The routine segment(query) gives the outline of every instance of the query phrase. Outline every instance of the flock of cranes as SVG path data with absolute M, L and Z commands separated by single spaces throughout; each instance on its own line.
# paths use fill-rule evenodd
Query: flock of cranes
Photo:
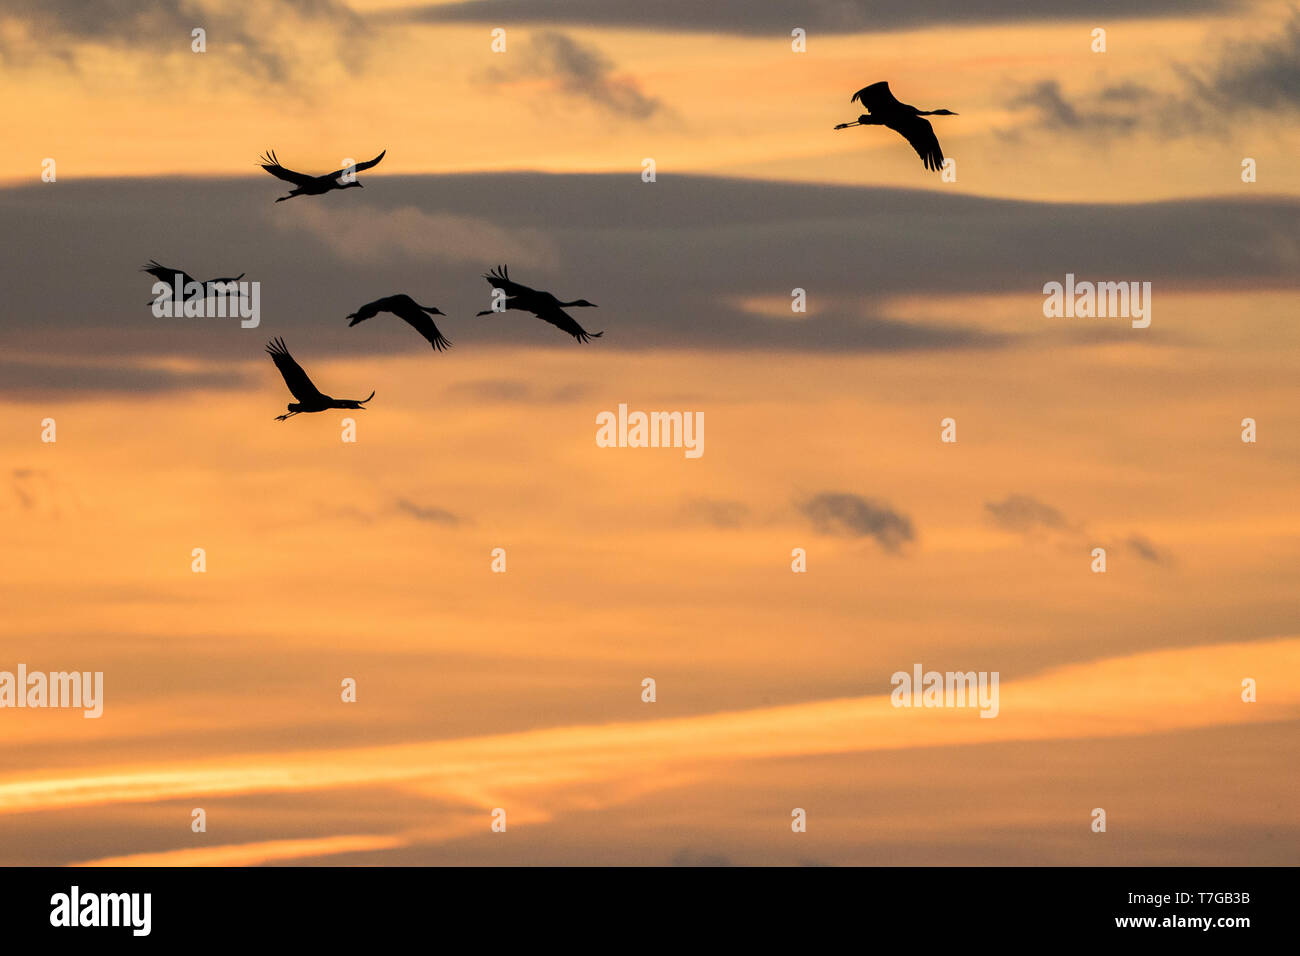
M 927 170 L 941 170 L 944 158 L 932 126 L 923 116 L 958 115 L 946 109 L 923 111 L 895 99 L 886 82 L 878 82 L 856 91 L 850 102 L 860 102 L 868 112 L 853 122 L 836 125 L 835 130 L 856 126 L 881 125 L 902 135 L 915 149 Z M 548 291 L 534 289 L 510 279 L 506 265 L 499 266 L 482 276 L 498 294 L 497 307 L 479 312 L 478 317 L 507 309 L 527 312 L 585 343 L 605 333 L 587 331 L 564 310 L 568 308 L 596 306 L 584 298 L 564 302 Z M 275 417 L 280 422 L 298 414 L 338 409 L 362 409 L 374 396 L 374 390 L 367 399 L 337 399 L 321 392 L 289 352 L 282 338 L 275 338 L 266 349 L 296 401 L 288 404 L 286 413 Z M 362 186 L 354 174 L 375 167 L 383 160 L 386 150 L 370 160 L 315 176 L 283 167 L 272 149 L 260 158 L 260 165 L 267 173 L 295 187 L 274 201 L 279 202 L 299 196 L 319 196 L 333 191 Z M 400 293 L 370 301 L 347 316 L 350 327 L 387 311 L 406 322 L 438 351 L 445 351 L 452 344 L 435 325 L 432 316 L 446 316 L 436 307 L 420 305 L 408 295 Z M 223 285 L 237 283 L 243 276 L 210 279 L 200 284 L 184 271 L 168 268 L 153 260 L 141 269 L 161 281 L 184 289 L 195 283 L 203 288 L 205 297 L 215 294 Z
M 529 287 L 509 279 L 507 267 L 502 264 L 483 276 L 493 288 L 500 291 L 501 308 L 480 311 L 478 317 L 500 311 L 515 310 L 528 312 L 583 342 L 602 336 L 603 332 L 588 332 L 563 310 L 570 307 L 596 307 L 586 299 L 563 302 L 549 292 Z M 362 400 L 336 399 L 319 391 L 303 369 L 292 357 L 281 338 L 268 343 L 267 349 L 289 390 L 298 401 L 287 406 L 287 413 L 276 417 L 279 422 L 300 413 L 317 412 L 333 409 L 361 409 L 374 395 Z M 350 328 L 385 311 L 406 322 L 438 351 L 449 349 L 452 343 L 438 328 L 431 316 L 446 316 L 437 307 L 420 305 L 407 294 L 400 293 L 380 298 L 365 304 L 347 316 Z M 188 273 L 163 266 L 154 259 L 141 269 L 170 286 L 178 282 L 181 288 L 196 282 Z M 200 284 L 208 295 L 213 295 L 219 284 L 237 282 L 244 274 L 237 277 L 216 278 Z

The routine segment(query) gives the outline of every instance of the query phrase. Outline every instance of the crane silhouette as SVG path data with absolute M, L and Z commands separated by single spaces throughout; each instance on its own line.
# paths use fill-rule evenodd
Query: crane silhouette
M 431 318 L 432 315 L 446 315 L 437 308 L 421 306 L 406 294 L 396 294 L 381 298 L 362 306 L 355 312 L 349 315 L 349 328 L 382 312 L 389 312 L 402 319 L 428 340 L 435 350 L 445 350 L 453 344 L 440 332 Z
M 182 292 L 189 285 L 198 281 L 184 271 L 163 266 L 152 258 L 141 270 L 146 272 L 158 280 L 174 287 L 176 275 L 180 277 Z M 242 273 L 238 276 L 213 278 L 199 284 L 204 288 L 204 298 L 221 293 L 212 286 L 217 285 L 238 282 L 246 273 Z M 235 295 L 243 295 L 242 291 L 238 289 L 230 290 Z
M 300 195 L 320 195 L 338 189 L 345 189 L 353 186 L 362 187 L 361 183 L 354 178 L 343 184 L 337 180 L 346 173 L 365 170 L 376 166 L 386 155 L 386 149 L 373 159 L 318 176 L 298 172 L 282 167 L 273 150 L 261 157 L 262 168 L 274 176 L 296 186 L 286 196 L 277 198 L 276 203 Z
M 869 112 L 859 116 L 857 121 L 836 125 L 835 130 L 861 125 L 882 125 L 902 135 L 916 151 L 927 169 L 939 171 L 944 159 L 939 143 L 930 122 L 920 117 L 938 115 L 949 116 L 958 114 L 945 109 L 921 111 L 896 99 L 890 90 L 887 82 L 882 81 L 867 86 L 855 93 L 850 100 L 860 102 Z
M 603 332 L 588 333 L 563 308 L 576 307 L 597 307 L 592 303 L 584 299 L 562 302 L 549 292 L 536 290 L 509 279 L 507 267 L 502 265 L 483 276 L 494 288 L 506 292 L 505 308 L 526 311 L 568 333 L 580 342 L 586 342 L 593 338 L 602 336 Z M 495 309 L 478 312 L 479 316 L 491 314 Z
M 365 400 L 336 399 L 319 391 L 299 364 L 293 359 L 281 337 L 268 342 L 267 349 L 290 391 L 298 401 L 287 405 L 288 413 L 275 417 L 278 422 L 300 413 L 320 412 L 331 409 L 364 409 L 364 404 L 374 398 L 375 391 Z

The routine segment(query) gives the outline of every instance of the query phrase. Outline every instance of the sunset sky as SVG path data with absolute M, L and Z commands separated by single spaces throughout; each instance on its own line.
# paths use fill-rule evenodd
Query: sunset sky
M 1300 14 L 1287 2 L 910 2 L 549 0 L 84 3 L 9 0 L 0 11 L 7 150 L 0 151 L 0 212 L 7 232 L 0 339 L 0 671 L 103 671 L 105 712 L 0 708 L 0 864 L 1295 865 L 1300 844 L 1300 495 L 1300 176 Z M 261 285 L 259 326 L 228 318 L 155 318 L 142 265 L 152 258 L 202 277 L 244 274 Z M 893 131 L 831 128 L 863 111 L 849 96 L 880 79 L 905 103 L 959 113 L 933 122 L 957 178 L 942 182 Z M 619 407 L 703 413 L 705 451 L 597 447 L 596 416 Z M 1000 712 L 891 707 L 891 674 L 925 670 L 999 672 Z M 1096 281 L 1151 282 L 1151 320 L 1044 317 L 1043 285 L 1070 274 Z M 520 282 L 599 304 L 574 316 L 601 337 L 583 345 L 523 312 L 474 317 L 492 304 L 482 272 L 503 262 Z M 326 393 L 374 399 L 365 410 L 275 418 L 291 398 L 263 347 L 278 335 Z M 256 166 L 268 148 L 288 167 L 317 173 L 388 150 L 361 189 L 274 203 L 287 189 Z M 451 351 L 436 352 L 391 314 L 349 329 L 348 312 L 396 291 L 440 308 Z

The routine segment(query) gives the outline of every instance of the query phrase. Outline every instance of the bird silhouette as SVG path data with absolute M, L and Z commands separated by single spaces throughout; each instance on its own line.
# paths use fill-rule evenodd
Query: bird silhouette
M 920 117 L 938 115 L 959 115 L 946 109 L 921 111 L 896 99 L 890 90 L 887 82 L 882 81 L 870 85 L 856 92 L 850 100 L 859 102 L 868 110 L 867 114 L 860 115 L 857 121 L 836 125 L 835 130 L 861 125 L 882 125 L 902 135 L 916 151 L 927 169 L 939 171 L 944 159 L 939 143 L 930 122 Z
M 276 417 L 276 421 L 282 421 L 299 413 L 319 412 L 331 409 L 364 409 L 364 404 L 374 398 L 375 391 L 364 400 L 336 399 L 319 391 L 299 364 L 293 359 L 281 338 L 270 340 L 266 350 L 271 356 L 291 393 L 298 401 L 287 405 L 287 413 Z
M 174 287 L 175 276 L 180 276 L 182 292 L 191 283 L 198 282 L 194 278 L 184 271 L 163 266 L 155 260 L 151 259 L 141 270 Z M 238 282 L 246 273 L 242 273 L 238 276 L 213 278 L 202 283 L 205 298 L 216 293 L 213 285 Z M 237 295 L 243 295 L 241 289 L 230 290 Z
M 435 307 L 420 306 L 410 296 L 403 294 L 394 294 L 368 303 L 349 315 L 349 328 L 382 312 L 389 312 L 402 319 L 428 340 L 435 350 L 445 350 L 453 344 L 438 330 L 430 315 L 446 315 Z
M 320 195 L 338 189 L 345 189 L 353 186 L 362 187 L 361 183 L 354 178 L 345 183 L 338 182 L 338 178 L 351 171 L 360 171 L 374 167 L 385 157 L 386 149 L 373 159 L 318 176 L 298 172 L 282 167 L 273 150 L 261 157 L 262 168 L 277 178 L 294 184 L 295 188 L 283 197 L 279 197 L 276 202 L 282 201 L 300 195 Z
M 603 336 L 603 332 L 588 333 L 563 309 L 570 307 L 597 307 L 592 303 L 584 299 L 562 302 L 549 292 L 536 290 L 509 279 L 507 268 L 503 265 L 482 276 L 494 287 L 506 292 L 505 308 L 526 311 L 568 333 L 580 342 L 586 342 L 591 338 Z M 477 313 L 480 317 L 498 310 L 490 309 Z

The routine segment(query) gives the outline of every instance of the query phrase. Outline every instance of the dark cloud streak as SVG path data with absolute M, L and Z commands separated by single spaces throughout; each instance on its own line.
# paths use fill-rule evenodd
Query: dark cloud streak
M 75 394 L 78 399 L 98 395 L 125 392 L 153 394 L 201 389 L 235 389 L 249 384 L 247 378 L 236 369 L 192 371 L 177 371 L 129 362 L 117 366 L 71 362 L 19 362 L 0 359 L 0 394 L 21 399 L 55 399 Z
M 1238 0 L 1148 0 L 1140 5 L 1122 0 L 1043 0 L 1029 5 L 1022 0 L 932 0 L 923 4 L 912 0 L 716 0 L 546 0 L 468 0 L 387 13 L 379 16 L 417 22 L 536 23 L 685 32 L 717 32 L 727 34 L 788 36 L 793 28 L 801 27 L 813 34 L 847 34 L 901 30 L 931 25 L 974 26 L 992 23 L 1053 21 L 1075 19 L 1112 21 L 1129 17 L 1179 16 L 1238 8 Z
M 288 83 L 303 65 L 285 53 L 284 37 L 307 24 L 321 28 L 341 60 L 354 63 L 367 29 L 366 21 L 340 0 L 259 0 L 252 4 L 224 3 L 197 3 L 192 0 L 105 0 L 99 3 L 82 0 L 7 0 L 0 9 L 0 63 L 22 66 L 38 63 L 42 57 L 52 57 L 75 69 L 78 45 L 118 48 L 135 55 L 158 56 L 171 52 L 190 53 L 192 29 L 205 29 L 207 49 L 203 57 L 228 58 L 240 75 L 271 82 Z M 5 31 L 4 21 L 17 22 L 24 30 Z M 17 41 L 17 36 L 28 36 L 30 41 Z
M 819 533 L 849 537 L 871 537 L 888 553 L 898 553 L 904 544 L 912 542 L 915 538 L 915 532 L 910 518 L 893 510 L 889 505 L 853 494 L 840 492 L 821 492 L 799 505 L 799 509 Z
M 1058 530 L 1066 528 L 1066 522 L 1060 511 L 1030 496 L 1021 494 L 1012 494 L 1001 502 L 985 502 L 985 508 L 994 523 L 1005 530 L 1023 533 L 1040 528 Z
M 404 498 L 396 500 L 394 507 L 399 512 L 422 522 L 453 526 L 460 523 L 460 518 L 453 513 L 441 508 L 421 505 Z
M 893 296 L 1041 293 L 1042 282 L 1066 273 L 1105 277 L 1139 276 L 1172 289 L 1185 281 L 1232 289 L 1294 288 L 1300 280 L 1293 251 L 1300 246 L 1300 203 L 1286 197 L 1181 200 L 1135 204 L 1026 202 L 919 190 L 825 185 L 675 175 L 644 185 L 634 169 L 626 174 L 497 173 L 377 177 L 364 193 L 365 207 L 338 204 L 339 230 L 407 208 L 490 226 L 485 235 L 533 232 L 545 238 L 545 253 L 508 262 L 516 279 L 568 298 L 587 297 L 601 305 L 592 313 L 607 335 L 590 350 L 666 348 L 880 353 L 994 349 L 1061 333 L 1031 308 L 1021 332 L 1009 333 L 919 318 L 902 321 L 885 312 Z M 310 344 L 304 362 L 325 356 L 408 353 L 412 344 L 400 328 L 347 328 L 348 305 L 404 288 L 436 289 L 447 333 L 461 350 L 491 346 L 573 348 L 553 329 L 523 313 L 472 317 L 490 306 L 490 291 L 478 274 L 495 263 L 488 239 L 481 266 L 430 249 L 419 234 L 409 237 L 422 256 L 361 261 L 326 243 L 303 215 L 274 205 L 275 184 L 258 179 L 143 179 L 66 181 L 0 189 L 0 214 L 11 235 L 25 237 L 6 251 L 6 307 L 0 314 L 0 349 L 14 363 L 6 367 L 5 391 L 65 388 L 150 391 L 241 382 L 212 365 L 257 358 L 270 335 Z M 148 307 L 151 282 L 138 265 L 152 256 L 261 283 L 261 326 L 243 329 L 236 318 L 155 318 Z M 578 393 L 521 393 L 516 386 L 462 385 L 466 399 L 564 402 Z M 787 302 L 794 287 L 807 289 L 811 311 L 802 316 L 748 306 L 749 301 Z M 203 364 L 203 374 L 142 367 L 164 356 Z M 1107 332 L 1101 325 L 1080 346 Z

